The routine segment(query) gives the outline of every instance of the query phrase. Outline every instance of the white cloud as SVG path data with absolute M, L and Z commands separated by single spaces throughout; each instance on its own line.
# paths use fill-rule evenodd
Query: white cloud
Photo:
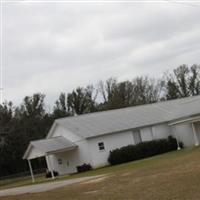
M 158 77 L 163 72 L 184 63 L 188 64 L 199 63 L 200 25 L 199 21 L 200 15 L 199 11 L 196 7 L 178 4 L 173 4 L 166 2 L 160 3 L 111 3 L 107 4 L 99 3 L 82 4 L 74 3 L 21 3 L 7 4 L 5 10 L 6 24 L 4 24 L 5 40 L 5 74 L 4 78 L 5 88 L 5 99 L 19 103 L 24 96 L 40 91 L 46 93 L 48 103 L 52 104 L 58 96 L 61 91 L 69 92 L 77 86 L 91 83 L 95 83 L 100 79 L 105 79 L 111 76 L 117 76 L 119 80 L 130 79 L 137 75 L 148 74 Z

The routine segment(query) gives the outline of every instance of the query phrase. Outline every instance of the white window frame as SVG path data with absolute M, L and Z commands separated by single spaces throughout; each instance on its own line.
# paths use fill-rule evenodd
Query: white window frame
M 99 151 L 105 151 L 105 146 L 104 142 L 98 142 L 98 145 Z

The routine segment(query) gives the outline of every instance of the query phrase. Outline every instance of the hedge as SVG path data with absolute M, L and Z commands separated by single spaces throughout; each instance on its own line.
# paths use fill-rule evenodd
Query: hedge
M 92 166 L 89 164 L 84 163 L 84 164 L 81 165 L 76 167 L 77 169 L 78 174 L 79 173 L 88 171 L 92 169 Z
M 49 171 L 47 171 L 45 176 L 47 177 L 45 178 L 51 178 L 52 176 L 51 172 Z M 53 173 L 54 177 L 59 176 L 59 173 L 57 171 L 53 171 Z
M 110 151 L 109 157 L 108 158 L 108 162 L 112 165 L 114 165 L 127 162 L 141 159 L 156 155 L 171 151 L 176 150 L 177 150 L 177 143 L 176 139 L 171 136 L 170 136 L 166 139 L 162 139 L 144 142 L 142 142 L 136 145 L 131 145 L 125 146 L 121 148 Z M 183 147 L 183 145 L 184 144 L 180 143 L 180 146 Z

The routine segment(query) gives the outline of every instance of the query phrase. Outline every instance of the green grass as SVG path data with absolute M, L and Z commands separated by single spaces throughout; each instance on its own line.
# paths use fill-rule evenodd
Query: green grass
M 0 180 L 0 190 L 3 189 L 11 188 L 16 187 L 27 185 L 33 184 L 32 183 L 32 181 L 30 176 L 25 176 L 27 177 L 12 178 L 10 179 Z M 36 181 L 36 185 L 37 184 L 50 181 L 50 180 L 45 178 L 43 173 L 42 175 L 41 173 L 41 175 L 35 177 Z
M 161 159 L 166 159 L 168 156 L 172 158 L 173 156 L 177 157 L 175 156 L 189 153 L 194 150 L 189 148 L 181 151 L 176 151 L 160 155 L 145 159 L 127 163 L 114 166 L 108 166 L 96 169 L 83 173 L 78 174 L 68 175 L 57 177 L 56 176 L 56 181 L 60 181 L 69 179 L 82 177 L 89 176 L 93 176 L 110 173 L 121 170 L 125 170 L 145 167 L 145 166 L 153 161 L 154 163 L 154 159 L 158 159 L 163 160 Z M 33 185 L 32 180 L 30 176 L 16 178 L 4 180 L 0 180 L 0 190 L 10 188 L 23 186 L 28 185 Z M 40 174 L 42 175 L 35 176 L 35 183 L 33 184 L 37 184 L 55 181 L 50 178 L 46 179 L 44 174 Z
M 100 169 L 93 170 L 89 172 L 59 178 L 58 180 L 65 180 L 70 178 L 74 178 L 86 176 L 91 176 L 103 174 L 109 174 L 105 179 L 97 179 L 97 182 L 90 182 L 76 184 L 46 192 L 31 194 L 26 194 L 18 196 L 2 197 L 1 200 L 35 200 L 39 199 L 48 200 L 63 200 L 68 199 L 72 200 L 79 199 L 83 200 L 114 199 L 153 200 L 171 200 L 169 199 L 193 200 L 200 199 L 199 189 L 200 191 L 200 148 L 194 148 L 176 151 L 146 159 L 114 166 L 105 167 Z M 7 184 L 7 187 L 26 184 L 27 180 L 23 180 L 16 183 Z M 38 177 L 37 182 L 44 182 L 43 178 Z

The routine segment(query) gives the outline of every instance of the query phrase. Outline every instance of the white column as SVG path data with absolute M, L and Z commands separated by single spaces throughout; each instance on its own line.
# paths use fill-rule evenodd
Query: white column
M 199 142 L 197 136 L 196 130 L 194 124 L 195 123 L 192 123 L 192 127 L 193 131 L 194 139 L 195 146 L 198 146 L 199 144 Z
M 51 173 L 52 179 L 55 179 L 53 171 L 50 160 L 48 155 L 46 155 L 46 157 L 48 164 L 49 169 Z
M 31 175 L 32 181 L 33 184 L 35 181 L 35 180 L 32 168 L 31 162 L 32 161 L 28 160 L 29 167 Z

